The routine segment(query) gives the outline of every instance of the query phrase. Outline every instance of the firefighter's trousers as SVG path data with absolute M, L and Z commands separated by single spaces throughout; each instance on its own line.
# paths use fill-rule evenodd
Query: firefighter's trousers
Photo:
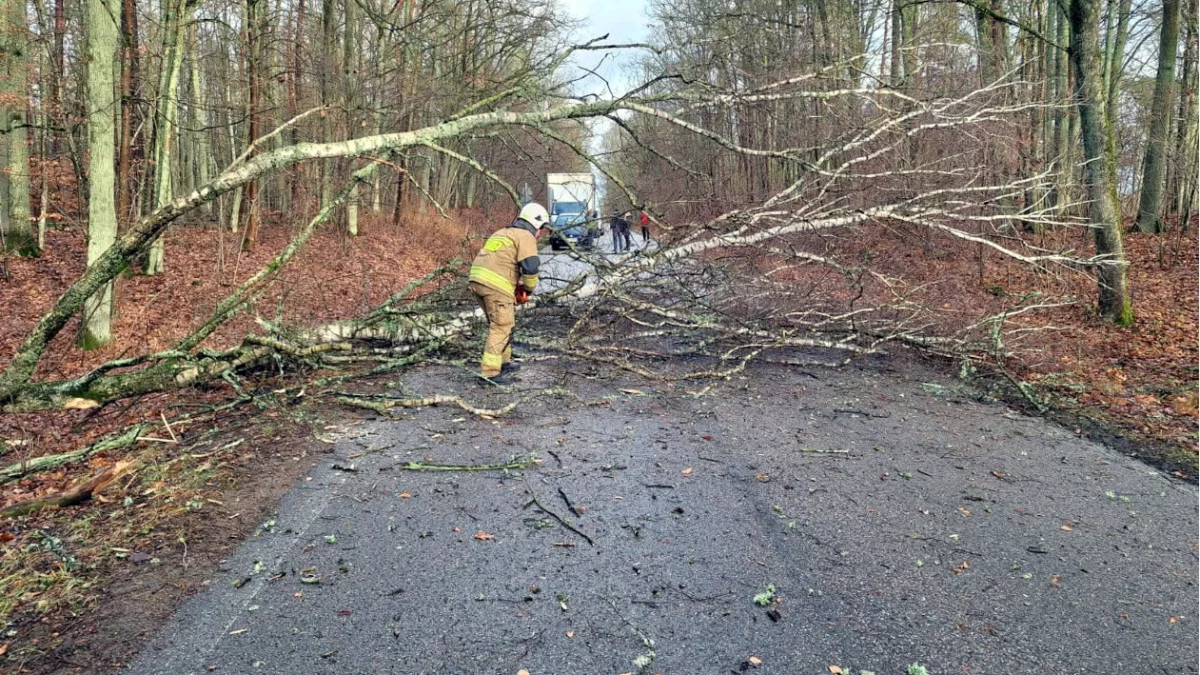
M 488 333 L 481 362 L 481 374 L 485 377 L 493 377 L 500 374 L 503 364 L 511 360 L 511 348 L 512 332 L 515 321 L 514 313 L 515 301 L 512 296 L 479 283 L 473 282 L 468 284 L 485 312 L 488 324 Z

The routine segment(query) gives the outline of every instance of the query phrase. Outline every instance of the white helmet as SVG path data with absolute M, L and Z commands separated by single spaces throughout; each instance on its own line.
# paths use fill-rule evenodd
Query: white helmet
M 518 218 L 527 222 L 539 229 L 547 226 L 549 221 L 549 215 L 543 206 L 535 202 L 530 202 L 521 208 Z

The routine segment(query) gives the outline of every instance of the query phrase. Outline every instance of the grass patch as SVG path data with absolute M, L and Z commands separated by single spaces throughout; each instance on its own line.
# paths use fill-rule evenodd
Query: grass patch
M 38 528 L 27 533 L 21 545 L 9 545 L 0 551 L 0 626 L 8 628 L 19 611 L 26 610 L 40 616 L 66 609 L 74 614 L 87 606 L 92 581 L 77 557 L 68 551 L 64 540 L 47 528 Z M 88 523 L 66 523 L 69 530 L 88 529 Z M 73 532 L 64 535 L 68 542 L 78 536 Z

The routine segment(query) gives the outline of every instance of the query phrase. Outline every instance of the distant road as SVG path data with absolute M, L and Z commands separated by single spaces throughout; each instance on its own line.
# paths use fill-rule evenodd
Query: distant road
M 536 293 L 548 293 L 561 288 L 572 280 L 592 271 L 592 266 L 570 250 L 554 251 L 548 246 L 541 249 L 540 254 L 542 262 L 541 280 Z M 613 254 L 611 233 L 606 229 L 598 237 L 594 246 L 590 253 L 603 255 L 608 261 L 620 261 L 626 254 Z M 632 243 L 631 252 L 646 248 L 647 244 L 636 231 L 631 234 Z M 648 243 L 651 250 L 659 245 L 651 238 Z

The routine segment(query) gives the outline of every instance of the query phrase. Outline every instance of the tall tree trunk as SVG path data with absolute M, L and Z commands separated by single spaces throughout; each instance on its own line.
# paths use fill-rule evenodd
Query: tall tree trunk
M 258 122 L 260 90 L 259 63 L 259 34 L 262 27 L 260 13 L 262 0 L 246 0 L 247 79 L 248 83 L 247 114 L 248 120 L 247 127 L 246 144 L 248 148 L 259 136 Z M 252 250 L 258 239 L 258 181 L 251 181 L 244 186 L 241 196 L 241 211 L 244 233 L 243 246 L 244 250 Z
M 51 54 L 53 75 L 50 90 L 50 114 L 55 121 L 60 120 L 63 116 L 62 94 L 65 75 L 65 60 L 64 43 L 66 28 L 64 0 L 55 0 L 54 5 L 53 47 Z M 52 136 L 52 151 L 56 156 L 60 150 L 57 133 Z
M 299 112 L 299 84 L 302 72 L 302 48 L 306 9 L 305 0 L 298 0 L 293 37 L 292 60 L 288 82 L 289 110 L 289 118 L 294 118 Z M 307 205 L 302 190 L 302 182 L 305 176 L 304 165 L 297 163 L 290 172 L 290 202 L 292 210 L 297 211 L 301 214 L 307 213 Z M 291 144 L 296 146 L 301 140 L 301 131 L 299 125 L 293 125 L 290 131 Z
M 201 59 L 201 49 L 198 25 L 192 24 L 190 41 L 192 53 L 190 63 L 190 72 L 192 99 L 190 107 L 193 125 L 193 140 L 195 156 L 195 176 L 190 188 L 207 183 L 213 174 L 214 168 L 214 156 L 210 133 L 208 129 L 209 120 L 207 112 L 204 83 L 201 77 L 200 63 Z M 210 216 L 213 212 L 213 202 L 206 202 L 202 208 Z
M 178 133 L 178 92 L 183 50 L 184 29 L 187 23 L 190 9 L 185 0 L 164 0 L 162 4 L 164 37 L 163 64 L 160 80 L 154 139 L 154 197 L 153 208 L 160 208 L 172 199 L 173 150 L 174 140 Z M 155 239 L 145 260 L 144 273 L 152 276 L 164 272 L 165 254 L 165 233 Z
M 239 153 L 239 144 L 234 124 L 232 111 L 235 110 L 230 87 L 224 87 L 224 94 L 226 107 L 229 112 L 227 116 L 227 123 L 225 128 L 228 134 L 229 150 L 229 162 L 235 161 Z M 229 210 L 229 229 L 233 234 L 239 231 L 243 186 L 239 186 L 233 193 Z
M 4 231 L 4 242 L 24 254 L 36 253 L 36 244 L 30 229 L 30 184 L 27 127 L 28 96 L 27 91 L 27 49 L 31 46 L 25 12 L 25 3 L 21 0 L 4 0 L 3 32 L 0 35 L 0 127 L 6 132 L 2 141 L 5 146 L 7 161 L 4 165 L 8 186 L 7 200 L 0 224 Z
M 891 86 L 895 88 L 901 88 L 904 82 L 903 31 L 903 0 L 893 0 L 893 6 L 891 16 L 891 56 L 890 79 Z
M 1176 121 L 1176 147 L 1174 151 L 1173 178 L 1169 183 L 1168 198 L 1173 211 L 1181 217 L 1181 227 L 1187 228 L 1198 185 L 1197 126 L 1200 121 L 1197 109 L 1197 60 L 1200 50 L 1197 26 L 1197 0 L 1188 0 L 1181 9 L 1186 27 L 1184 61 L 1180 82 L 1181 93 Z
M 1069 18 L 1065 12 L 1061 12 L 1059 3 L 1055 2 L 1051 6 L 1053 11 L 1060 12 L 1057 24 L 1057 43 L 1059 47 L 1056 60 L 1055 87 L 1060 104 L 1055 110 L 1054 117 L 1055 139 L 1055 149 L 1059 164 L 1055 183 L 1056 205 L 1064 212 L 1069 209 L 1074 199 L 1075 163 L 1074 158 L 1075 150 L 1072 124 L 1075 94 L 1071 87 L 1069 72 L 1070 65 L 1069 52 L 1070 30 Z
M 357 36 L 358 26 L 355 14 L 356 0 L 344 0 L 345 16 L 345 29 L 343 51 L 344 102 L 347 140 L 354 136 L 357 123 L 356 92 L 357 83 L 358 43 Z M 358 210 L 359 188 L 355 183 L 346 204 L 346 230 L 349 236 L 358 236 Z M 348 169 L 352 170 L 353 158 L 348 158 L 346 161 Z
M 114 74 L 118 43 L 116 19 L 121 14 L 115 0 L 86 0 L 85 25 L 86 34 L 88 135 L 89 159 L 88 241 L 87 259 L 90 267 L 116 240 L 117 228 L 115 208 L 114 153 L 116 108 Z M 79 338 L 79 344 L 87 350 L 111 343 L 111 321 L 113 306 L 112 281 L 99 288 L 85 303 L 82 329 Z
M 322 57 L 320 81 L 321 104 L 327 106 L 333 101 L 332 85 L 330 81 L 335 65 L 336 46 L 335 27 L 335 0 L 322 0 Z M 336 170 L 337 160 L 328 159 L 321 162 L 320 175 L 320 203 L 323 208 L 333 196 L 333 174 Z M 331 117 L 327 112 L 322 119 L 322 141 L 333 140 Z
M 136 218 L 132 208 L 134 163 L 138 157 L 138 142 L 134 135 L 137 124 L 134 95 L 137 85 L 139 67 L 136 0 L 122 0 L 121 89 L 120 141 L 118 145 L 118 179 L 117 212 L 119 221 L 128 221 Z
M 1089 220 L 1094 229 L 1097 255 L 1108 256 L 1108 261 L 1098 268 L 1098 309 L 1103 316 L 1120 326 L 1132 324 L 1133 316 L 1127 281 L 1127 261 L 1124 254 L 1115 183 L 1115 165 L 1107 139 L 1108 131 L 1101 87 L 1103 80 L 1099 43 L 1098 0 L 1070 0 L 1071 46 L 1071 59 L 1076 77 L 1076 93 L 1085 162 L 1085 187 L 1089 204 Z
M 1178 42 L 1180 5 L 1178 0 L 1163 0 L 1163 20 L 1161 30 L 1159 60 L 1150 119 L 1150 125 L 1143 165 L 1143 179 L 1136 225 L 1138 230 L 1144 232 L 1162 232 L 1163 226 L 1160 216 L 1163 190 L 1167 137 L 1169 133 L 1176 65 Z
M 1061 52 L 1055 43 L 1057 36 L 1057 27 L 1059 12 L 1055 2 L 1048 0 L 1044 3 L 1045 15 L 1045 34 L 1049 40 L 1039 42 L 1044 49 L 1043 73 L 1045 78 L 1044 95 L 1040 101 L 1047 102 L 1056 101 L 1063 105 L 1063 96 L 1057 90 L 1057 73 L 1056 69 L 1057 59 Z M 1043 140 L 1044 156 L 1046 160 L 1052 159 L 1058 152 L 1055 143 L 1053 113 L 1048 111 L 1044 113 Z
M 47 211 L 49 207 L 49 184 L 47 167 L 49 158 L 49 150 L 48 141 L 50 121 L 44 109 L 41 115 L 41 123 L 37 125 L 39 130 L 38 136 L 39 140 L 39 155 L 41 170 L 39 174 L 40 183 L 39 188 L 39 202 L 37 232 L 37 247 L 40 253 L 45 247 L 45 235 L 47 220 Z
M 904 65 L 903 70 L 903 76 L 906 86 L 915 86 L 913 79 L 917 77 L 919 69 L 919 53 L 917 47 L 917 40 L 920 6 L 915 3 L 904 7 L 902 11 L 902 44 L 904 48 L 902 55 Z
M 1124 53 L 1128 35 L 1128 29 L 1131 7 L 1131 0 L 1120 0 L 1116 7 L 1117 15 L 1115 25 L 1110 19 L 1109 24 L 1113 31 L 1111 38 L 1111 48 L 1106 52 L 1105 73 L 1105 89 L 1107 123 L 1114 138 L 1114 149 L 1120 91 L 1119 84 L 1122 76 L 1124 63 Z

